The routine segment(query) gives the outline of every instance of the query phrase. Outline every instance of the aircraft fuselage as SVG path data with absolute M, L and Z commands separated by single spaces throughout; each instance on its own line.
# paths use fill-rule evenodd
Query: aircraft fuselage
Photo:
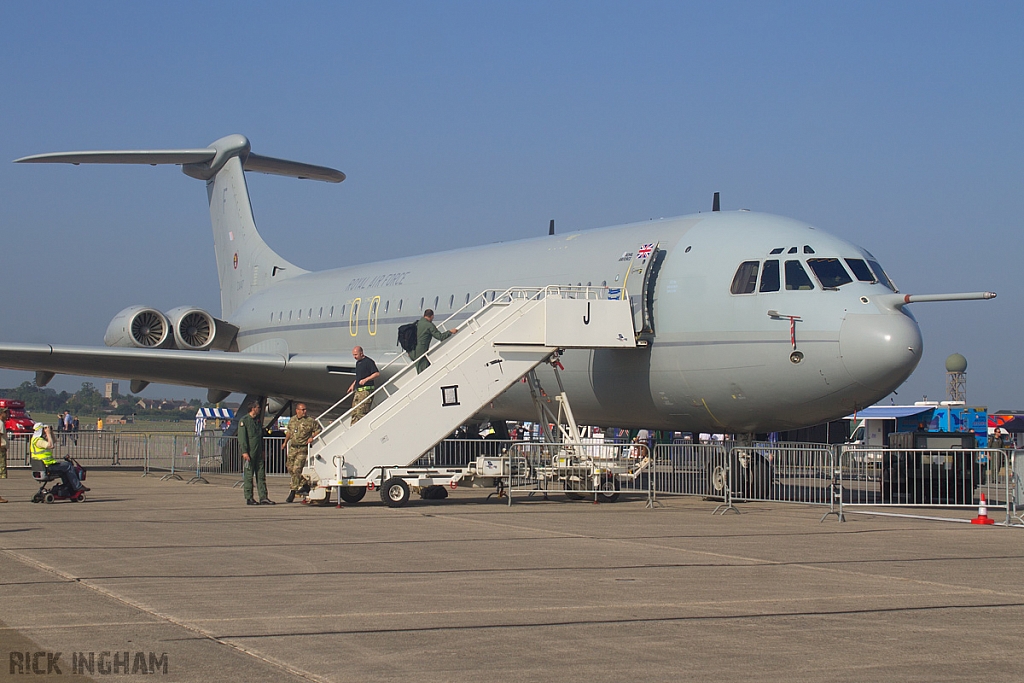
M 381 367 L 401 353 L 396 343 L 397 326 L 420 318 L 425 308 L 434 308 L 438 325 L 482 291 L 516 286 L 587 285 L 626 289 L 634 305 L 638 331 L 646 324 L 653 330 L 649 349 L 567 351 L 562 378 L 578 421 L 584 424 L 663 428 L 690 431 L 765 432 L 815 424 L 872 404 L 901 385 L 921 359 L 922 343 L 919 327 L 908 311 L 885 301 L 892 293 L 882 277 L 859 278 L 854 265 L 875 259 L 859 247 L 795 220 L 750 212 L 716 212 L 397 259 L 295 276 L 250 296 L 229 319 L 239 327 L 239 348 L 293 354 L 344 354 L 359 344 Z M 349 381 L 344 375 L 305 375 L 301 386 L 280 387 L 286 397 L 333 404 Z M 531 420 L 536 414 L 525 385 L 519 385 L 479 412 L 481 417 Z M 836 259 L 852 281 L 833 287 L 816 276 L 807 259 Z M 743 262 L 757 262 L 751 293 L 733 282 Z M 643 245 L 656 245 L 663 256 L 640 261 L 636 255 Z M 768 270 L 780 271 L 774 288 Z M 540 379 L 553 388 L 549 370 Z M 454 326 L 466 312 L 447 324 Z

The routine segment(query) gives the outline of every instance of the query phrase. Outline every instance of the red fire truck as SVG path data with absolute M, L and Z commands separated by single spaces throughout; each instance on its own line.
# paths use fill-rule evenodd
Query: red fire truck
M 32 434 L 34 422 L 25 410 L 25 406 L 24 402 L 20 400 L 0 398 L 0 409 L 6 408 L 9 412 L 8 417 L 4 426 L 5 431 L 14 434 Z

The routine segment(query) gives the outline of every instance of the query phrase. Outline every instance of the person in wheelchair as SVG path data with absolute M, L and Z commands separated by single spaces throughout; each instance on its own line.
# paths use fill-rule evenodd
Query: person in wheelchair
M 73 464 L 67 460 L 60 461 L 55 458 L 53 452 L 55 441 L 51 427 L 42 423 L 35 423 L 33 436 L 30 442 L 31 459 L 41 461 L 45 468 L 46 473 L 60 476 L 65 486 L 69 492 L 89 491 L 80 481 Z

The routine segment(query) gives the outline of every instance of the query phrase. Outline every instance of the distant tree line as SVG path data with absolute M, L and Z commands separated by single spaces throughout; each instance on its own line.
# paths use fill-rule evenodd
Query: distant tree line
M 17 387 L 0 389 L 0 397 L 24 401 L 28 412 L 57 413 L 66 410 L 77 416 L 88 417 L 101 417 L 108 414 L 133 414 L 137 416 L 171 418 L 180 418 L 184 415 L 193 416 L 198 408 L 212 405 L 193 398 L 185 410 L 145 409 L 138 405 L 139 397 L 130 394 L 116 396 L 116 407 L 90 382 L 84 382 L 78 391 L 70 393 L 37 386 L 34 382 L 26 381 Z

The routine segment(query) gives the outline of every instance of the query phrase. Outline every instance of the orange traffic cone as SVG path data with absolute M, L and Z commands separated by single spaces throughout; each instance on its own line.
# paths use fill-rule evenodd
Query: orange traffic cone
M 984 493 L 981 493 L 979 507 L 978 516 L 970 521 L 972 524 L 987 525 L 991 525 L 995 523 L 994 520 L 990 519 L 987 514 L 987 505 Z

